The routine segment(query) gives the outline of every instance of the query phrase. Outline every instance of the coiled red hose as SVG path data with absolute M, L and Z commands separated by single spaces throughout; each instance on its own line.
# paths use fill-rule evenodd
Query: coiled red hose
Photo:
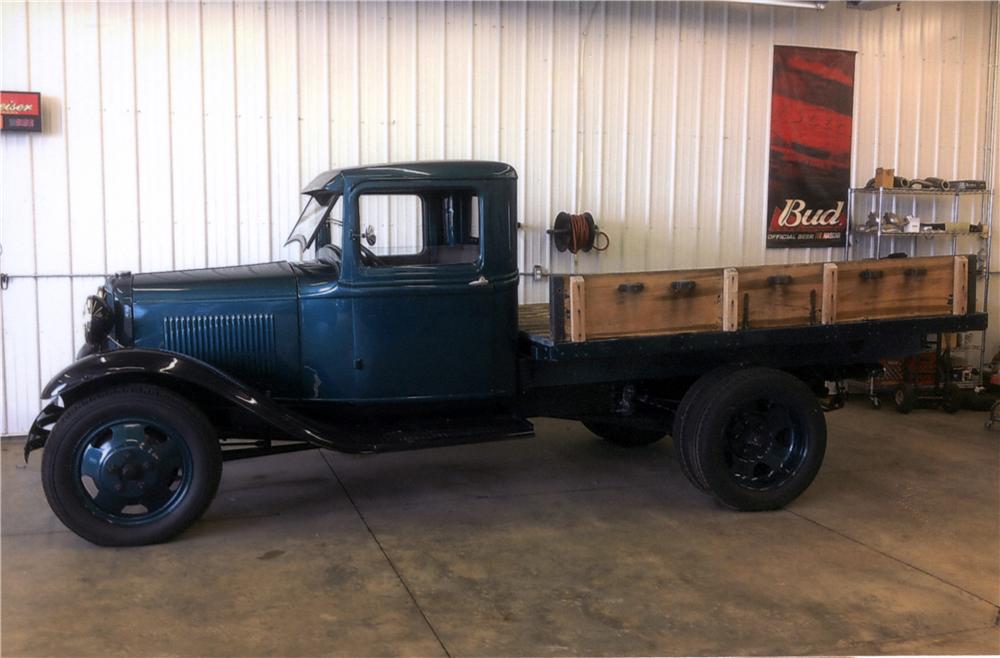
M 570 242 L 568 248 L 571 253 L 575 254 L 581 249 L 586 249 L 589 245 L 595 250 L 599 252 L 603 252 L 609 247 L 610 241 L 609 236 L 595 227 L 596 234 L 591 236 L 591 231 L 592 221 L 588 221 L 584 214 L 574 214 L 570 216 Z M 598 239 L 603 236 L 604 240 L 604 246 L 598 246 Z

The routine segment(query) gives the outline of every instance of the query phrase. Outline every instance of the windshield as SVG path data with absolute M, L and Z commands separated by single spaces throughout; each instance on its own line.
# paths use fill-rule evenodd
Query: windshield
M 310 196 L 309 200 L 286 241 L 285 246 L 289 246 L 294 243 L 298 243 L 303 251 L 310 247 L 316 236 L 319 228 L 326 215 L 329 208 L 338 200 L 340 195 L 325 198 L 325 203 L 321 203 L 316 196 Z

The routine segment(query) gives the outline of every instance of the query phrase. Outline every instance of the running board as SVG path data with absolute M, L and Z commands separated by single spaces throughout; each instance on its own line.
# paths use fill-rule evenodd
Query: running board
M 377 436 L 373 436 L 375 452 L 381 452 L 477 443 L 530 437 L 534 436 L 533 425 L 529 421 L 511 416 L 490 416 L 486 417 L 428 419 L 419 426 L 401 426 L 388 428 Z
M 404 425 L 385 427 L 354 428 L 351 433 L 355 440 L 361 441 L 365 447 L 364 452 L 386 452 L 479 443 L 530 437 L 534 435 L 533 426 L 529 421 L 509 416 L 497 417 L 451 418 L 425 420 L 420 426 Z M 327 447 L 317 442 L 309 442 L 263 439 L 257 440 L 225 439 L 221 442 L 223 461 L 229 461 Z

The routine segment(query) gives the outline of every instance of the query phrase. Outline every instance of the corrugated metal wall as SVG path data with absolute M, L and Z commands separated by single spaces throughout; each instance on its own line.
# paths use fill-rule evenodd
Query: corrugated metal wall
M 480 158 L 507 160 L 520 171 L 521 264 L 526 271 L 536 263 L 556 271 L 640 269 L 815 260 L 835 256 L 827 250 L 763 250 L 771 54 L 774 43 L 858 50 L 854 163 L 857 183 L 866 180 L 876 165 L 894 166 L 901 173 L 967 178 L 983 176 L 992 4 L 908 3 L 860 12 L 832 2 L 824 12 L 726 3 L 273 3 L 2 3 L 2 10 L 2 88 L 43 93 L 45 134 L 2 136 L 2 270 L 18 277 L 0 297 L 4 399 L 0 432 L 23 433 L 37 409 L 37 390 L 80 347 L 81 304 L 107 271 L 213 266 L 299 256 L 280 246 L 301 205 L 296 191 L 318 171 L 337 165 L 407 159 Z M 544 230 L 559 210 L 592 210 L 612 241 L 602 256 L 584 255 L 575 263 L 550 249 Z M 541 299 L 545 289 L 528 283 L 522 293 L 528 300 Z

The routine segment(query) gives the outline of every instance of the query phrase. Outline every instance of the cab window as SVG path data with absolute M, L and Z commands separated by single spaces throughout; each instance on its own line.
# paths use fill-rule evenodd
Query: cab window
M 358 198 L 359 229 L 356 234 L 362 251 L 362 262 L 369 267 L 387 267 L 407 265 L 447 265 L 476 263 L 480 257 L 480 197 L 471 191 L 426 191 L 419 193 L 399 194 L 363 193 Z

